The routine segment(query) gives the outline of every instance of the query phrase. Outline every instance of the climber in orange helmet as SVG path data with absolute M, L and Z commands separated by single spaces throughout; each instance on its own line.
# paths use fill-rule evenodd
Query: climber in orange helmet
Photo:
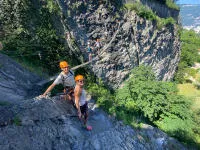
M 83 87 L 84 87 L 84 77 L 81 75 L 77 75 L 75 78 L 76 85 L 74 90 L 75 100 L 76 107 L 78 111 L 78 116 L 80 119 L 83 118 L 84 126 L 87 130 L 92 130 L 92 127 L 87 125 L 88 115 L 88 105 L 86 99 L 86 92 Z
M 55 80 L 47 89 L 43 94 L 44 95 L 41 95 L 45 97 L 56 85 L 61 84 L 64 86 L 65 99 L 72 100 L 73 103 L 74 99 L 74 91 L 75 83 L 74 76 L 74 72 L 69 69 L 69 64 L 65 61 L 61 61 L 59 64 L 60 67 L 62 71 Z

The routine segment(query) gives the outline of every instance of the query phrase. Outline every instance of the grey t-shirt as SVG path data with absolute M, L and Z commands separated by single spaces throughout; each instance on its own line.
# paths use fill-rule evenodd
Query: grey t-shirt
M 57 85 L 60 84 L 65 84 L 62 86 L 66 87 L 64 86 L 69 86 L 74 87 L 75 86 L 74 73 L 70 70 L 68 74 L 63 74 L 65 73 L 61 72 L 53 83 Z

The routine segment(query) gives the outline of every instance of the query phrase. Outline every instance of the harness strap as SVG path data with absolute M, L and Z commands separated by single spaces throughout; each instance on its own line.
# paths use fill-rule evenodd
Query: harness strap
M 63 87 L 64 85 L 64 81 L 72 75 L 74 75 L 74 74 L 70 69 L 69 72 L 71 75 L 68 75 L 65 79 L 62 73 L 61 74 L 62 81 L 63 83 Z M 64 86 L 64 88 L 65 88 L 65 87 Z

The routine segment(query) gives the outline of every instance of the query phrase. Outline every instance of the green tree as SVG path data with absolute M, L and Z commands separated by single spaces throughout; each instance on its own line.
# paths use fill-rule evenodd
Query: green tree
M 175 101 L 173 99 L 178 98 L 176 85 L 174 83 L 170 82 L 157 81 L 150 67 L 141 66 L 137 68 L 135 68 L 132 72 L 132 76 L 128 81 L 124 87 L 122 91 L 127 94 L 125 98 L 123 93 L 123 95 L 121 95 L 120 88 L 118 95 L 117 94 L 116 98 L 121 97 L 120 101 L 127 101 L 127 98 L 133 101 L 133 102 L 138 108 L 144 116 L 148 118 L 150 121 L 154 121 L 158 120 L 162 117 L 161 116 L 165 115 L 165 112 L 171 113 L 174 114 L 175 112 L 173 112 L 172 108 L 177 106 Z M 176 112 L 179 117 L 185 118 L 184 117 L 184 111 Z M 183 106 L 187 107 L 187 104 L 184 100 L 184 104 Z M 185 107 L 180 107 L 183 108 Z
M 132 116 L 141 114 L 151 122 L 171 135 L 185 142 L 195 142 L 196 134 L 195 136 L 194 130 L 197 130 L 197 123 L 195 123 L 190 107 L 191 105 L 188 100 L 184 97 L 176 94 L 178 91 L 175 83 L 169 82 L 157 81 L 150 67 L 140 66 L 133 69 L 132 74 L 122 89 L 119 89 L 116 93 L 115 101 L 112 108 L 112 112 L 118 115 L 122 115 L 118 118 L 124 119 L 131 124 L 132 120 L 127 121 Z
M 1 9 L 2 9 L 0 16 L 1 23 L 3 27 L 2 31 L 3 30 L 5 34 L 1 39 L 4 45 L 3 52 L 24 64 L 24 65 L 34 67 L 38 67 L 38 70 L 42 71 L 43 70 L 52 74 L 56 74 L 54 73 L 59 70 L 57 65 L 59 60 L 64 59 L 71 60 L 69 53 L 70 53 L 64 45 L 64 39 L 63 35 L 59 32 L 54 23 L 55 19 L 59 20 L 59 8 L 53 0 L 49 0 L 41 4 L 41 2 L 37 0 L 36 1 L 20 0 L 16 1 L 6 0 L 2 0 L 2 5 Z M 56 22 L 59 24 L 59 21 Z
M 190 68 L 195 62 L 200 62 L 200 57 L 198 53 L 199 53 L 198 49 L 200 48 L 200 36 L 193 31 L 191 29 L 190 31 L 186 30 L 182 30 L 181 35 L 181 54 L 180 61 L 178 67 L 178 69 L 175 75 L 175 78 L 174 78 L 176 82 L 181 83 L 185 82 L 185 78 L 184 78 L 186 73 L 188 73 L 188 69 L 186 68 Z

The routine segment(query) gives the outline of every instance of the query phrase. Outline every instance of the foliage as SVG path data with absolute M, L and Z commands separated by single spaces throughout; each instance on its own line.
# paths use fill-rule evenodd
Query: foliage
M 185 68 L 185 71 L 188 75 L 193 77 L 194 78 L 195 78 L 197 71 L 196 69 L 192 68 Z
M 177 22 L 171 17 L 165 19 L 165 18 L 156 17 L 157 23 L 157 28 L 160 29 L 165 26 L 172 24 L 175 24 Z
M 198 60 L 198 55 L 196 47 L 194 45 L 186 43 L 182 43 L 182 47 L 181 51 L 182 49 L 181 61 L 184 61 L 187 66 L 190 67 Z
M 22 64 L 25 64 L 31 70 L 37 70 L 41 72 L 38 74 L 43 74 L 43 72 L 47 72 L 51 75 L 58 71 L 59 67 L 56 65 L 61 60 L 68 60 L 70 63 L 72 59 L 71 56 L 72 54 L 68 51 L 64 44 L 64 39 L 60 32 L 56 27 L 59 22 L 54 23 L 56 17 L 58 18 L 60 14 L 59 7 L 55 3 L 55 1 L 51 0 L 43 1 L 42 3 L 38 0 L 33 2 L 33 1 L 22 0 L 16 1 L 9 1 L 3 0 L 3 6 L 2 13 L 0 16 L 1 21 L 2 19 L 3 31 L 6 33 L 2 40 L 4 47 L 2 52 L 17 60 Z
M 135 2 L 137 3 L 129 3 L 125 4 L 125 8 L 127 8 L 127 9 L 132 11 L 134 10 L 139 16 L 149 20 L 155 20 L 156 22 L 157 28 L 160 29 L 165 26 L 171 24 L 175 24 L 176 22 L 172 17 L 166 18 L 161 18 L 156 15 L 151 9 L 144 5 L 139 2 Z
M 166 0 L 166 4 L 168 7 L 176 10 L 180 10 L 180 8 L 175 4 L 173 0 Z
M 178 66 L 178 70 L 175 75 L 175 81 L 179 83 L 183 83 L 185 82 L 185 78 L 184 77 L 186 73 L 188 73 L 194 75 L 194 71 L 186 68 L 190 68 L 195 62 L 200 62 L 200 57 L 198 53 L 198 49 L 200 48 L 200 36 L 193 31 L 191 29 L 190 31 L 186 30 L 182 30 L 181 35 L 181 40 L 182 44 L 181 49 L 181 56 L 180 61 Z
M 197 147 L 197 139 L 198 135 L 194 132 L 194 130 L 198 130 L 198 125 L 194 123 L 192 119 L 188 119 L 184 120 L 179 118 L 175 116 L 170 116 L 162 119 L 164 120 L 157 122 L 158 127 L 166 132 L 170 135 L 177 138 L 180 141 L 190 144 L 190 146 L 192 145 L 196 145 Z
M 129 10 L 134 11 L 132 10 L 136 11 L 137 14 L 141 17 L 145 18 L 149 20 L 155 20 L 156 18 L 155 12 L 154 14 L 153 11 L 146 6 L 145 6 L 139 2 L 135 2 L 137 3 L 129 3 L 125 4 L 125 8 L 127 8 Z
M 186 98 L 182 96 L 177 94 L 178 90 L 175 84 L 171 82 L 167 82 L 157 81 L 154 75 L 151 71 L 150 67 L 141 66 L 133 69 L 132 74 L 129 79 L 126 83 L 123 88 L 116 91 L 116 96 L 114 102 L 112 106 L 112 112 L 119 116 L 120 119 L 125 119 L 125 122 L 132 124 L 133 116 L 141 114 L 151 122 L 171 135 L 180 139 L 185 142 L 187 141 L 190 142 L 190 141 L 197 142 L 193 138 L 198 136 L 194 132 L 197 128 L 196 124 L 193 118 L 193 114 L 190 110 L 191 103 Z
M 179 90 L 178 94 L 180 95 L 184 95 L 184 96 L 189 98 L 189 100 L 193 102 L 192 106 L 192 110 L 194 111 L 198 109 L 200 109 L 200 100 L 199 102 L 200 96 L 200 90 L 197 89 L 195 85 L 196 84 L 187 83 L 183 83 L 185 84 L 178 84 L 178 88 Z
M 187 65 L 183 62 L 180 62 L 178 65 L 178 71 L 176 71 L 174 78 L 175 82 L 180 83 L 184 83 L 185 81 L 184 76 L 185 78 L 185 69 Z
M 168 82 L 157 81 L 154 75 L 149 67 L 141 66 L 134 69 L 129 79 L 125 84 L 123 88 L 116 91 L 115 95 L 105 87 L 102 81 L 94 77 L 87 76 L 87 87 L 88 91 L 97 101 L 97 103 L 110 113 L 116 115 L 119 119 L 123 119 L 125 123 L 133 125 L 133 121 L 139 116 L 138 118 L 145 118 L 169 133 L 184 140 L 190 139 L 191 136 L 195 136 L 194 131 L 198 130 L 193 120 L 192 114 L 189 110 L 190 104 L 184 97 L 177 95 L 177 89 L 174 83 Z M 3 0 L 2 13 L 0 15 L 1 24 L 3 24 L 3 29 L 5 33 L 5 37 L 3 37 L 4 53 L 21 60 L 22 62 L 26 62 L 30 66 L 38 66 L 45 68 L 53 73 L 58 70 L 56 64 L 59 60 L 64 59 L 71 61 L 70 53 L 65 49 L 63 36 L 59 34 L 55 27 L 53 16 L 59 15 L 59 10 L 53 0 L 46 0 L 43 5 L 39 5 L 39 1 L 34 1 L 23 0 L 15 1 Z M 185 47 L 179 68 L 179 71 L 181 67 L 185 71 L 184 66 L 191 66 L 195 60 L 200 60 L 196 54 L 196 46 L 192 47 L 192 43 L 199 46 L 199 37 L 195 38 L 192 32 L 186 36 L 182 36 L 183 45 Z M 126 8 L 133 10 L 140 16 L 150 20 L 156 20 L 158 28 L 161 28 L 162 26 L 175 23 L 175 22 L 172 18 L 162 19 L 158 17 L 149 9 L 139 3 L 133 4 L 126 4 Z M 20 118 L 16 116 L 13 122 L 17 125 L 20 125 Z M 74 8 L 84 7 L 83 6 L 75 3 Z M 179 74 L 177 79 L 183 74 Z M 189 38 L 190 35 L 192 35 L 192 39 Z M 183 133 L 183 129 L 186 129 Z
M 85 4 L 79 1 L 72 3 L 70 7 L 71 7 L 72 11 L 74 11 L 76 13 L 84 13 L 86 9 L 86 8 Z
M 4 0 L 1 3 L 1 8 L 0 19 L 2 24 L 5 25 L 6 23 L 6 26 L 4 26 L 4 30 L 5 30 L 11 34 L 14 30 L 21 27 L 24 21 L 26 21 L 27 18 L 28 20 L 26 13 L 28 13 L 29 9 L 30 2 L 27 0 L 14 1 L 8 0 L 10 1 Z
M 189 83 L 184 83 L 186 84 L 178 84 L 179 91 L 178 94 L 183 95 L 187 97 L 195 98 L 196 97 L 200 97 L 200 91 L 195 88 L 193 84 Z
M 200 124 L 200 108 L 198 109 L 194 112 L 194 117 L 195 121 L 197 124 L 198 125 Z M 198 126 L 197 126 L 197 130 L 194 132 L 197 133 L 199 136 L 200 134 L 200 126 Z M 200 136 L 199 137 L 200 139 Z M 200 141 L 199 142 L 200 144 Z
M 179 10 L 181 9 L 176 5 L 175 1 L 177 0 L 153 0 L 158 2 L 164 4 L 168 7 L 172 9 Z
M 17 116 L 15 116 L 13 120 L 13 122 L 16 126 L 20 126 L 21 124 L 21 119 Z
M 111 107 L 113 103 L 112 101 L 114 98 L 110 91 L 107 89 L 101 79 L 91 76 L 88 76 L 87 79 L 87 81 L 89 81 L 87 84 L 87 90 L 90 95 L 95 99 L 97 100 L 97 104 L 102 107 L 108 112 Z
M 198 54 L 198 50 L 200 46 L 200 37 L 199 35 L 194 32 L 196 31 L 190 30 L 191 31 L 185 30 L 183 30 L 181 36 L 182 47 L 181 51 L 182 49 L 181 62 L 186 62 L 184 63 L 188 65 L 186 66 L 191 66 L 196 62 L 198 61 L 200 56 Z
M 148 81 L 155 81 L 155 75 L 152 71 L 150 66 L 146 66 L 142 65 L 138 67 L 137 67 L 132 70 L 132 74 L 133 76 L 131 77 L 139 80 L 142 81 L 150 80 Z
M 47 8 L 48 8 L 50 13 L 55 13 L 53 14 L 61 13 L 58 5 L 55 4 L 55 1 L 49 0 L 47 0 Z
M 10 105 L 10 103 L 5 101 L 0 101 L 0 106 L 5 106 Z
M 120 98 L 120 101 L 133 101 L 138 108 L 137 109 L 141 111 L 141 113 L 151 121 L 155 121 L 161 118 L 159 117 L 165 113 L 170 111 L 170 107 L 168 106 L 175 106 L 174 101 L 172 101 L 172 98 L 170 93 L 175 93 L 178 91 L 173 83 L 167 82 L 156 81 L 154 76 L 149 67 L 141 66 L 133 70 L 133 77 L 131 77 L 124 87 L 125 91 L 121 92 L 119 91 L 116 98 Z M 126 95 L 122 94 L 125 93 Z M 181 116 L 183 115 L 178 114 Z
M 134 68 L 130 77 L 122 88 L 117 90 L 114 97 L 110 91 L 106 90 L 101 81 L 94 78 L 87 78 L 91 82 L 87 84 L 89 93 L 97 99 L 97 103 L 104 108 L 108 112 L 112 114 L 118 118 L 118 119 L 123 120 L 125 124 L 131 125 L 135 127 L 139 127 L 140 122 L 146 118 L 152 123 L 156 125 L 161 129 L 173 136 L 177 138 L 181 141 L 188 143 L 196 143 L 200 133 L 195 133 L 198 129 L 197 123 L 198 117 L 193 118 L 193 114 L 190 110 L 191 103 L 186 98 L 182 96 L 177 94 L 178 91 L 176 86 L 174 83 L 168 82 L 157 81 L 153 72 L 152 72 L 150 67 L 140 66 L 141 67 Z M 99 84 L 95 84 L 96 81 Z

